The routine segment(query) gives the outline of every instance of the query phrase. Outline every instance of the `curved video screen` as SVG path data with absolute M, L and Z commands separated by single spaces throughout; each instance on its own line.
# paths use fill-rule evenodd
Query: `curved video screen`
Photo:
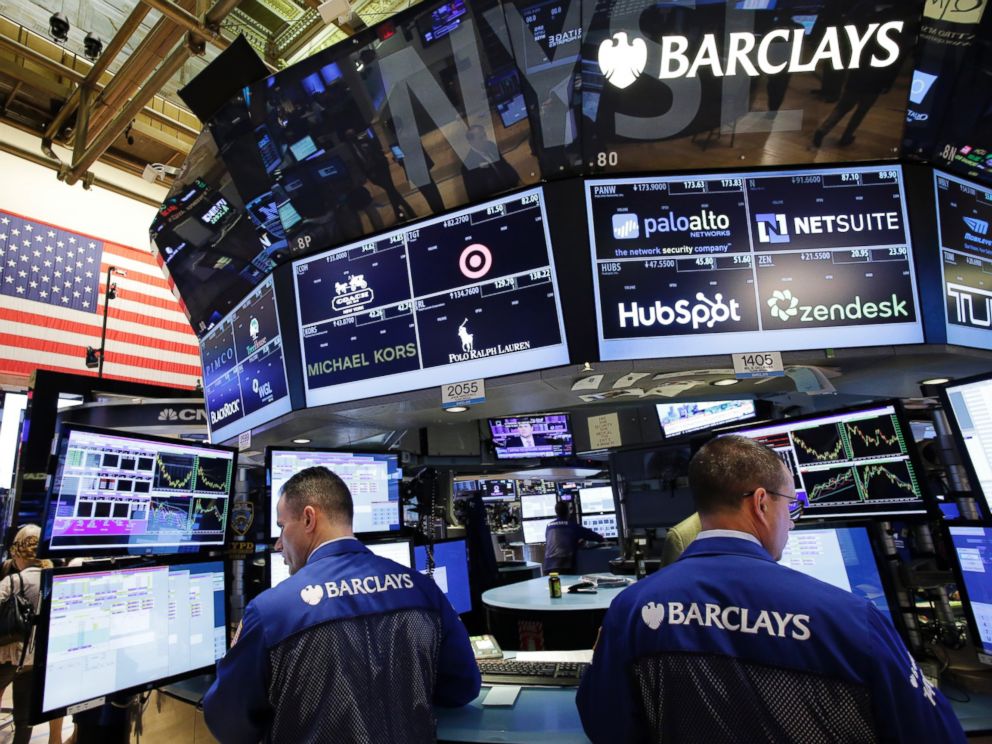
M 535 189 L 466 209 L 361 243 L 334 249 L 293 263 L 307 407 L 389 394 L 485 376 L 505 375 L 569 362 L 542 192 Z
M 586 192 L 600 350 L 603 360 L 743 352 L 759 347 L 789 350 L 924 342 L 900 166 L 860 166 L 846 168 L 586 181 Z

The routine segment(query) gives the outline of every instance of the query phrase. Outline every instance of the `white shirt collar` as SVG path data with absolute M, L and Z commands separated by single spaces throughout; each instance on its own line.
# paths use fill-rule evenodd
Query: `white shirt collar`
M 311 556 L 316 552 L 323 547 L 329 544 L 345 540 L 357 540 L 358 538 L 353 535 L 333 539 L 325 541 L 314 548 L 309 555 L 307 561 L 308 563 Z
M 710 538 L 734 538 L 747 540 L 760 546 L 762 542 L 754 535 L 743 531 L 722 529 L 713 529 L 709 530 L 704 530 L 698 533 L 695 540 Z

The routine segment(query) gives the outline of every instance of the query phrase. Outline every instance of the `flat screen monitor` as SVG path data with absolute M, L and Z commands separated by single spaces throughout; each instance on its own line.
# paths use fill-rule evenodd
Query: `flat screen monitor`
M 412 540 L 408 539 L 400 539 L 386 541 L 366 542 L 365 545 L 369 550 L 378 556 L 391 560 L 402 565 L 407 568 L 413 568 Z
M 901 167 L 895 165 L 594 180 L 585 181 L 600 355 L 607 360 L 744 352 L 759 348 L 786 350 L 919 343 L 923 338 Z
M 982 504 L 986 515 L 992 513 L 992 375 L 984 375 L 950 383 L 944 386 L 941 393 L 945 412 L 952 423 L 951 428 L 957 441 L 976 497 Z
M 603 514 L 583 515 L 581 519 L 582 525 L 606 538 L 614 539 L 618 537 L 617 519 L 615 513 Z
M 397 531 L 401 528 L 401 510 L 399 487 L 402 476 L 397 455 L 308 449 L 268 448 L 266 454 L 271 503 L 271 537 L 278 537 L 280 531 L 277 525 L 276 506 L 283 486 L 296 473 L 307 468 L 319 466 L 329 469 L 345 482 L 351 493 L 354 505 L 353 529 L 356 534 Z
M 516 481 L 507 479 L 505 480 L 484 480 L 478 482 L 483 501 L 512 501 L 516 499 Z
M 281 552 L 272 552 L 268 554 L 269 578 L 269 584 L 270 588 L 275 586 L 290 577 L 289 566 L 285 562 Z
M 105 569 L 85 567 L 44 572 L 35 653 L 36 682 L 33 717 L 36 721 L 63 716 L 69 707 L 107 695 L 141 691 L 213 669 L 216 660 L 226 654 L 227 628 L 224 563 L 217 561 Z
M 934 179 L 944 298 L 944 308 L 948 343 L 992 350 L 992 283 L 988 280 L 992 271 L 992 233 L 988 230 L 992 220 L 992 187 L 935 170 Z
M 270 275 L 200 340 L 204 393 L 211 441 L 224 441 L 289 412 L 291 407 L 273 279 Z
M 461 22 L 461 17 L 465 15 L 466 11 L 464 0 L 452 0 L 439 6 L 428 14 L 421 16 L 417 21 L 417 26 L 420 31 L 423 43 L 425 47 L 430 45 L 454 31 Z
M 546 414 L 499 418 L 488 421 L 497 459 L 512 459 L 571 456 L 573 452 L 572 432 L 569 415 L 564 413 L 550 413 Z
M 433 579 L 442 590 L 457 613 L 460 614 L 471 611 L 472 605 L 469 577 L 467 546 L 465 540 L 440 541 L 433 544 L 433 558 L 434 564 Z M 426 574 L 428 569 L 428 555 L 426 546 L 415 546 L 414 553 L 416 570 Z
M 882 579 L 871 543 L 867 527 L 860 526 L 807 529 L 796 529 L 791 532 L 779 563 L 802 573 L 869 600 L 892 622 L 893 616 L 884 588 Z
M 979 649 L 979 658 L 983 663 L 992 665 L 992 528 L 979 526 L 949 526 L 961 580 L 959 587 L 962 593 L 963 604 L 974 640 Z
M 65 424 L 58 440 L 55 474 L 50 477 L 44 526 L 40 550 L 54 557 L 175 553 L 217 549 L 224 547 L 236 468 L 236 452 L 230 448 L 144 435 L 123 434 L 115 431 Z
M 522 523 L 524 542 L 528 544 L 538 544 L 545 543 L 546 527 L 553 519 L 542 518 L 542 519 L 523 520 Z
M 666 444 L 660 446 L 616 451 L 610 454 L 610 469 L 616 491 L 619 495 L 623 510 L 623 522 L 627 530 L 640 529 L 648 530 L 674 526 L 693 513 L 695 509 L 687 478 L 692 449 L 689 444 Z
M 557 282 L 541 189 L 532 189 L 370 238 L 293 262 L 307 407 L 322 405 L 561 365 L 569 362 Z
M 927 514 L 929 501 L 921 475 L 909 426 L 905 422 L 895 400 L 832 412 L 807 415 L 752 427 L 738 427 L 727 432 L 756 439 L 773 449 L 794 474 L 797 496 L 808 505 L 802 518 L 857 518 L 875 516 Z
M 751 399 L 738 399 L 733 400 L 688 402 L 682 403 L 660 403 L 655 406 L 665 438 L 677 437 L 689 433 L 701 431 L 752 418 L 756 415 L 755 402 Z
M 599 486 L 595 487 L 581 488 L 578 490 L 579 498 L 579 503 L 582 514 L 588 514 L 610 512 L 615 512 L 615 506 L 613 488 L 610 486 Z
M 557 500 L 557 495 L 554 492 L 550 493 L 521 495 L 520 499 L 521 505 L 521 518 L 526 519 L 545 517 L 554 517 Z

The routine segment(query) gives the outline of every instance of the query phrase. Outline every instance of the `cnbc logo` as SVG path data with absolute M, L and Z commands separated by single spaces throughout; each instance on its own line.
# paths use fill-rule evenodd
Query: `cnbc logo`
M 618 240 L 627 239 L 635 239 L 639 237 L 639 220 L 637 215 L 632 213 L 619 213 L 612 216 L 613 237 Z
M 879 302 L 864 302 L 859 294 L 847 303 L 804 305 L 789 289 L 774 291 L 772 295 L 766 302 L 772 317 L 784 322 L 794 320 L 799 323 L 831 321 L 836 322 L 855 320 L 888 319 L 894 321 L 909 319 L 910 314 L 907 308 L 907 301 L 899 299 L 894 292 L 890 298 Z
M 759 240 L 762 243 L 790 243 L 790 238 L 787 223 L 786 216 L 781 214 L 765 213 L 761 213 L 755 215 Z

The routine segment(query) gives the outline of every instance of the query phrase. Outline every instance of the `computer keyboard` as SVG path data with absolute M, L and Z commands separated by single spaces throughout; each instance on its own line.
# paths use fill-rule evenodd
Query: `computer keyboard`
M 573 686 L 578 685 L 585 670 L 590 666 L 587 662 L 519 661 L 518 660 L 482 660 L 478 662 L 484 684 L 498 684 L 552 686 Z

